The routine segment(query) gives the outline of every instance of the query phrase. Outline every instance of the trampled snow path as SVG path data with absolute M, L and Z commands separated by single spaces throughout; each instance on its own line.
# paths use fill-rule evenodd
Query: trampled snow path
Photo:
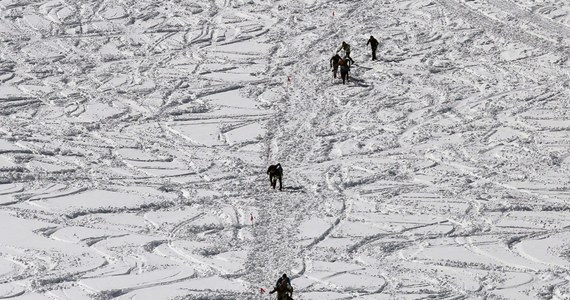
M 0 298 L 37 299 L 259 299 L 259 287 L 269 290 L 278 276 L 286 271 L 293 279 L 296 299 L 419 299 L 423 298 L 570 299 L 570 201 L 568 197 L 570 125 L 568 115 L 570 5 L 562 1 L 374 0 L 341 2 L 328 0 L 98 1 L 89 2 L 0 0 L 0 221 Z M 352 45 L 355 62 L 348 86 L 332 79 L 327 62 L 343 40 Z M 284 192 L 270 189 L 265 171 L 268 165 L 279 161 L 285 168 Z M 371 33 L 381 42 L 378 61 L 372 63 L 366 42 Z

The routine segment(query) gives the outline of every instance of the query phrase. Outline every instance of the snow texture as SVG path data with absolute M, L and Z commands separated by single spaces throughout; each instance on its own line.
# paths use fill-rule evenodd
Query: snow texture
M 57 0 L 0 0 L 0 298 L 33 299 L 260 299 L 260 287 L 268 291 L 283 272 L 292 278 L 295 299 L 570 299 L 570 63 L 570 3 L 565 0 L 135 0 L 81 1 Z M 332 77 L 328 62 L 343 40 L 351 45 L 354 62 L 347 85 Z M 266 169 L 279 161 L 284 169 L 284 191 L 271 190 Z M 373 34 L 380 42 L 377 61 L 372 61 L 367 40 Z

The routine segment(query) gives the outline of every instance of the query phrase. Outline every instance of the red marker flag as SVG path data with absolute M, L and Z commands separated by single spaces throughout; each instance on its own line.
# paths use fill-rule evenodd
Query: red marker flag
M 265 290 L 262 288 L 260 288 L 260 292 L 261 294 L 265 293 Z
M 254 218 L 251 212 L 250 215 L 250 220 L 253 224 L 253 220 Z

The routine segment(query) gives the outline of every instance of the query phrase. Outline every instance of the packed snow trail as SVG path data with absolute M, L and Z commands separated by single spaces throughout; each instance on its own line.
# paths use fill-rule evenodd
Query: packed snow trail
M 294 299 L 540 298 L 569 299 L 570 235 L 568 187 L 568 37 L 570 33 L 570 5 L 562 1 L 537 2 L 526 0 L 475 1 L 457 0 L 400 0 L 336 2 L 331 0 L 95 1 L 89 3 L 0 1 L 0 213 L 4 230 L 0 234 L 0 298 L 58 299 L 258 299 L 261 286 L 268 291 L 283 272 L 293 278 Z M 332 79 L 328 61 L 344 40 L 351 45 L 354 64 L 348 85 Z M 284 166 L 284 191 L 270 189 L 266 173 L 267 165 L 279 162 Z M 371 34 L 379 40 L 378 61 L 372 62 L 366 42 Z
M 286 99 L 281 108 L 270 144 L 274 152 L 267 156 L 309 173 L 314 181 L 304 186 L 317 186 L 318 191 L 337 190 L 338 194 L 326 199 L 329 204 L 337 203 L 335 209 L 308 210 L 314 214 L 298 224 L 311 227 L 321 219 L 327 220 L 319 233 L 312 233 L 313 240 L 299 250 L 303 257 L 302 277 L 294 281 L 308 295 L 316 298 L 374 295 L 378 293 L 395 294 L 423 294 L 403 287 L 416 284 L 431 288 L 427 295 L 434 294 L 444 297 L 534 297 L 527 289 L 531 286 L 544 296 L 564 297 L 566 277 L 557 275 L 548 283 L 538 283 L 539 276 L 527 272 L 545 261 L 536 260 L 521 249 L 506 247 L 502 240 L 528 231 L 560 238 L 559 232 L 567 232 L 567 223 L 556 225 L 568 212 L 563 195 L 553 197 L 518 186 L 508 176 L 517 166 L 488 158 L 485 152 L 517 137 L 517 131 L 530 126 L 513 116 L 540 108 L 541 103 L 561 100 L 565 90 L 552 86 L 544 86 L 542 78 L 521 71 L 520 64 L 539 57 L 558 63 L 563 52 L 536 37 L 536 33 L 491 20 L 483 13 L 472 8 L 464 11 L 453 9 L 471 4 L 451 5 L 448 0 L 437 7 L 427 1 L 423 3 L 400 2 L 385 11 L 409 9 L 410 14 L 399 12 L 398 19 L 412 19 L 401 27 L 405 39 L 385 35 L 381 67 L 368 62 L 362 46 L 356 56 L 357 66 L 352 72 L 353 82 L 348 88 L 328 81 L 326 63 L 344 36 L 354 37 L 356 30 L 342 21 L 352 22 L 351 16 L 363 16 L 362 24 L 379 14 L 368 5 L 352 4 L 336 5 L 335 20 L 319 23 L 319 17 L 299 18 L 289 30 L 291 51 L 296 61 L 284 70 L 294 80 L 287 85 Z M 483 55 L 467 47 L 449 50 L 442 47 L 465 39 L 461 30 L 455 37 L 448 27 L 468 26 L 460 21 L 470 22 L 484 19 L 499 36 L 482 36 L 483 47 L 496 38 L 516 38 L 511 42 L 538 48 L 526 56 L 520 56 L 506 41 L 498 62 L 495 54 Z M 545 210 L 563 211 L 546 227 L 511 227 L 520 217 L 511 214 L 521 202 L 536 207 L 523 209 L 536 212 L 535 224 L 539 224 Z M 521 151 L 512 147 L 501 149 L 504 155 L 532 159 L 521 163 L 520 173 L 543 157 L 542 150 L 531 145 Z M 564 274 L 568 261 L 550 258 L 553 263 L 543 270 L 549 274 Z M 350 272 L 335 272 L 319 264 L 339 260 L 355 268 Z M 551 65 L 547 76 L 557 76 L 567 83 L 566 65 Z M 416 15 L 414 9 L 431 8 L 434 16 L 441 18 L 442 23 Z M 540 30 L 568 27 L 562 24 L 541 29 L 542 23 L 558 24 L 534 15 Z M 322 11 L 327 3 L 305 7 L 305 12 Z M 452 65 L 450 59 L 463 56 L 467 58 L 459 68 Z M 479 69 L 491 68 L 491 78 L 480 77 Z M 491 101 L 506 99 L 509 106 L 494 107 Z M 565 186 L 565 179 L 550 177 L 536 180 L 551 180 Z M 388 16 L 388 32 L 395 32 L 399 24 L 392 26 Z M 356 33 L 361 46 L 368 35 Z M 455 25 L 445 21 L 445 16 L 454 16 Z M 504 172 L 494 172 L 498 163 L 504 166 Z M 301 30 L 297 36 L 296 28 L 315 28 L 315 30 Z M 506 283 L 501 286 L 490 284 L 495 280 Z M 506 36 L 502 33 L 505 26 L 512 32 Z M 526 186 L 525 177 L 514 177 Z M 402 42 L 411 44 L 403 53 Z M 305 203 L 323 203 L 309 198 Z M 539 51 L 556 51 L 545 56 Z M 521 9 L 513 4 L 511 10 L 517 12 Z M 417 274 L 418 263 L 424 271 Z M 481 61 L 472 63 L 473 55 Z M 385 28 L 375 21 L 376 28 Z

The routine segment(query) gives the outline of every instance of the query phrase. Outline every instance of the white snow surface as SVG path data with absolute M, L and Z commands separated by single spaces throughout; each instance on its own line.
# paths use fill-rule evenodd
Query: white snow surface
M 266 299 L 277 278 L 284 272 L 292 278 L 295 299 L 570 299 L 570 65 L 570 2 L 563 0 L 122 0 L 92 1 L 0 0 L 0 299 Z M 355 62 L 348 85 L 331 76 L 329 60 L 343 40 L 350 44 Z M 284 169 L 284 191 L 271 189 L 266 173 L 268 165 L 280 162 Z M 380 41 L 377 61 L 372 61 L 367 41 L 372 34 Z

